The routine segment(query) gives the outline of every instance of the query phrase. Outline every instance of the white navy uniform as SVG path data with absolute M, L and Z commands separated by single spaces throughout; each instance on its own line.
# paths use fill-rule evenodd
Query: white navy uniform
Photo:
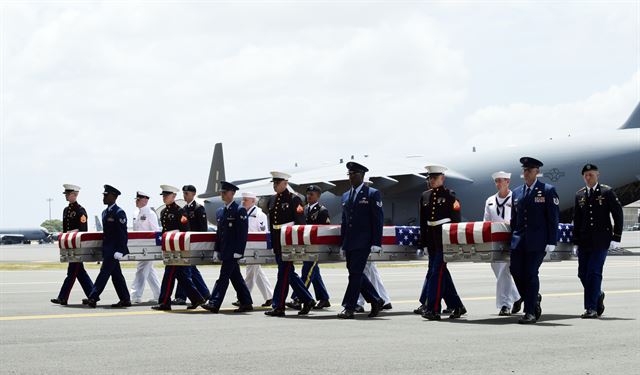
M 508 262 L 492 262 L 491 265 L 497 280 L 496 287 L 496 306 L 499 310 L 504 306 L 511 309 L 514 302 L 520 299 L 520 296 L 511 275 Z M 499 222 L 505 222 L 509 223 L 511 218 L 512 200 L 512 193 L 510 189 L 506 198 L 500 198 L 497 193 L 487 199 L 485 204 L 484 221 Z
M 160 281 L 158 276 L 153 267 L 154 262 L 150 261 L 138 261 L 135 276 L 132 286 L 131 295 L 132 302 L 137 303 L 141 302 L 145 284 L 145 281 L 148 282 L 153 294 L 153 298 L 157 303 L 160 293 Z M 133 231 L 151 231 L 156 232 L 160 231 L 157 214 L 147 205 L 139 209 L 139 211 L 133 222 Z
M 252 265 L 246 265 L 246 273 L 245 282 L 250 292 L 252 291 L 254 285 L 257 286 L 265 300 L 271 300 L 273 296 L 273 288 L 264 272 L 259 264 Z M 255 205 L 247 210 L 248 218 L 248 232 L 267 232 L 268 226 L 268 219 L 265 213 Z

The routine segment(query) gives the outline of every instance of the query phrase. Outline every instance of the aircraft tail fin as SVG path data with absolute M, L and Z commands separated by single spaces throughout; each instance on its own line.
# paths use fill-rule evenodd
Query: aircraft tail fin
M 638 103 L 638 104 L 627 120 L 619 129 L 625 129 L 640 128 L 640 103 Z
M 223 154 L 222 143 L 215 144 L 207 186 L 205 192 L 198 195 L 199 198 L 209 198 L 218 195 L 220 187 L 220 181 L 225 180 L 225 174 L 224 159 Z
M 101 232 L 103 231 L 103 227 L 102 226 L 101 221 L 97 215 L 94 216 L 95 222 L 96 231 Z

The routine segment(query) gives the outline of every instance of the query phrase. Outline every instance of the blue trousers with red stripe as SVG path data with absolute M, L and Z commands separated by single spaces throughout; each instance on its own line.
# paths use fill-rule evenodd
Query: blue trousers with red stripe
M 119 261 L 114 259 L 111 257 L 103 258 L 100 270 L 89 297 L 90 298 L 96 301 L 100 301 L 100 296 L 106 286 L 107 283 L 110 277 L 114 287 L 120 301 L 130 301 L 130 295 L 126 283 L 126 281 L 122 273 Z
M 430 252 L 429 257 L 429 267 L 427 283 L 427 291 L 426 310 L 440 314 L 442 306 L 441 301 L 445 300 L 448 308 L 455 309 L 463 306 L 461 299 L 458 295 L 450 273 L 444 260 L 443 255 L 443 251 L 438 251 Z
M 195 265 L 190 267 L 191 278 L 195 286 L 198 290 L 201 295 L 207 300 L 210 296 L 209 289 L 206 284 L 200 272 Z M 175 297 L 181 299 L 186 300 L 187 296 L 182 285 L 179 282 L 176 291 Z
M 364 270 L 370 253 L 370 249 L 354 249 L 345 252 L 347 269 L 349 274 L 348 279 L 348 283 L 342 303 L 342 305 L 345 309 L 353 311 L 356 309 L 358 297 L 361 294 L 368 303 L 381 303 L 382 299 L 379 295 L 370 281 L 364 273 Z
M 72 289 L 77 278 L 85 294 L 88 298 L 93 288 L 93 283 L 91 279 L 86 271 L 82 262 L 77 262 L 73 263 L 68 263 L 67 274 L 60 291 L 57 299 L 68 300 Z
M 319 265 L 317 261 L 304 261 L 303 264 L 301 274 L 301 278 L 306 288 L 309 289 L 312 284 L 313 286 L 316 300 L 329 300 L 329 295 L 326 287 L 323 281 L 320 271 Z M 292 294 L 292 299 L 296 299 L 298 298 L 294 290 Z
M 214 287 L 211 293 L 210 302 L 212 304 L 219 307 L 223 301 L 230 282 L 236 291 L 239 303 L 242 305 L 252 305 L 252 298 L 241 272 L 237 259 L 233 259 L 231 260 L 224 260 L 221 265 L 219 278 L 215 283 Z
M 276 260 L 278 267 L 277 281 L 274 289 L 272 307 L 276 309 L 284 308 L 286 298 L 289 292 L 289 286 L 291 286 L 294 292 L 303 303 L 310 302 L 313 298 L 296 272 L 293 262 L 283 261 L 281 254 L 276 253 Z
M 160 294 L 158 303 L 167 306 L 171 304 L 171 297 L 176 279 L 178 280 L 178 284 L 183 286 L 186 294 L 192 303 L 201 301 L 203 298 L 196 288 L 191 278 L 189 266 L 165 266 L 165 270 L 162 281 Z

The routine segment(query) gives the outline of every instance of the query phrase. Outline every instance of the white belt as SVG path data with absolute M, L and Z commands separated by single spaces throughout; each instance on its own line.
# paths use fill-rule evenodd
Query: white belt
M 449 218 L 445 218 L 437 221 L 427 221 L 427 225 L 430 226 L 436 226 L 444 224 L 449 222 L 452 220 Z
M 289 226 L 291 226 L 295 223 L 293 222 L 290 222 L 286 223 L 277 225 L 273 225 L 273 229 L 275 230 L 279 230 L 284 227 Z

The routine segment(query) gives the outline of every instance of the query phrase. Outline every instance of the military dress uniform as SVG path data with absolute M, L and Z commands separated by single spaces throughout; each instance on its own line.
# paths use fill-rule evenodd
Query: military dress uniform
M 208 232 L 208 222 L 205 207 L 194 200 L 191 202 L 186 204 L 183 208 L 189 222 L 190 232 Z M 210 296 L 209 289 L 204 280 L 200 272 L 196 266 L 192 264 L 191 269 L 191 277 L 194 284 L 202 296 L 207 300 L 208 300 Z M 184 303 L 186 300 L 186 293 L 179 282 L 176 291 L 174 303 Z M 188 188 L 193 186 L 192 185 L 188 185 L 183 187 L 183 191 L 192 191 Z M 195 187 L 193 187 L 193 191 L 195 192 Z
M 245 266 L 246 273 L 245 282 L 250 292 L 252 291 L 254 285 L 256 285 L 266 302 L 261 306 L 266 307 L 272 305 L 273 291 L 273 287 L 262 268 L 259 264 L 251 264 Z M 247 210 L 248 220 L 248 228 L 249 232 L 267 232 L 268 220 L 266 214 L 261 209 L 254 205 Z M 255 199 L 255 196 L 250 197 Z M 239 300 L 237 305 L 240 305 Z
M 621 204 L 612 188 L 607 185 L 597 183 L 593 188 L 583 187 L 575 195 L 573 241 L 578 247 L 578 276 L 584 288 L 584 304 L 585 312 L 582 318 L 595 318 L 601 316 L 604 311 L 604 293 L 601 288 L 603 268 L 611 243 L 621 241 L 623 222 L 623 212 Z M 583 169 L 583 175 L 585 171 L 597 170 L 594 164 L 587 164 Z M 613 227 L 611 222 L 613 216 Z
M 151 307 L 157 310 L 171 310 L 171 298 L 176 278 L 183 287 L 192 304 L 187 308 L 194 309 L 206 301 L 204 299 L 195 286 L 192 280 L 189 266 L 174 266 L 166 265 L 161 285 L 161 290 L 158 305 Z M 165 207 L 162 211 L 160 215 L 163 233 L 173 231 L 185 232 L 189 230 L 189 222 L 187 217 L 185 211 L 174 202 Z M 177 188 L 165 186 L 167 192 L 175 193 Z
M 160 280 L 154 268 L 154 262 L 150 261 L 138 261 L 136 267 L 136 272 L 132 286 L 131 293 L 132 303 L 141 303 L 145 285 L 147 281 L 153 294 L 153 301 L 158 301 L 160 290 Z M 159 227 L 157 215 L 147 204 L 139 209 L 133 223 L 133 231 L 140 231 L 159 232 Z M 136 197 L 149 199 L 149 196 L 145 193 L 138 191 Z
M 301 225 L 305 224 L 304 209 L 301 199 L 296 195 L 292 194 L 289 190 L 285 190 L 281 193 L 277 193 L 271 196 L 268 203 L 268 208 L 269 220 L 273 251 L 278 265 L 277 281 L 274 289 L 272 309 L 264 314 L 274 316 L 284 316 L 284 312 L 286 300 L 290 286 L 305 306 L 298 314 L 306 314 L 311 308 L 315 306 L 315 302 L 303 282 L 295 271 L 294 262 L 287 261 L 283 261 L 282 257 L 281 240 L 281 230 L 288 225 Z M 272 172 L 275 181 L 288 179 L 288 175 L 278 172 Z
M 337 317 L 351 319 L 357 308 L 358 297 L 360 293 L 371 306 L 370 318 L 377 316 L 385 303 L 375 289 L 368 277 L 363 272 L 373 247 L 381 250 L 384 214 L 383 213 L 381 195 L 379 191 L 363 183 L 344 193 L 341 199 L 342 211 L 341 236 L 342 249 L 345 255 L 347 268 L 349 274 L 347 286 L 342 303 L 344 310 Z M 350 162 L 346 164 L 350 173 L 366 173 L 369 169 L 358 163 Z
M 216 212 L 217 226 L 217 232 L 214 253 L 222 262 L 219 277 L 215 284 L 208 303 L 202 307 L 212 312 L 217 313 L 223 301 L 230 282 L 236 291 L 239 302 L 239 307 L 236 312 L 252 311 L 252 298 L 242 275 L 238 262 L 244 255 L 248 234 L 248 223 L 247 210 L 233 201 L 223 207 L 218 208 Z M 221 188 L 226 191 L 237 191 L 238 187 L 223 180 Z
M 77 278 L 87 298 L 93 288 L 93 282 L 86 271 L 82 262 L 74 262 L 68 264 L 67 275 L 63 283 L 57 298 L 50 301 L 56 303 L 63 305 L 67 305 L 71 290 Z M 87 214 L 85 209 L 75 201 L 63 209 L 63 233 L 65 233 L 76 230 L 80 232 L 87 232 Z M 80 191 L 80 188 L 74 185 L 65 184 L 65 193 Z
M 447 306 L 452 312 L 449 318 L 458 318 L 467 312 L 457 292 L 451 275 L 444 260 L 442 237 L 442 225 L 446 223 L 453 223 L 460 222 L 461 214 L 461 205 L 454 192 L 444 186 L 424 191 L 420 200 L 420 230 L 421 244 L 427 248 L 429 259 L 428 269 L 420 299 L 420 303 L 424 306 L 422 317 L 431 320 L 439 320 L 442 306 L 441 302 L 443 298 Z M 430 175 L 443 174 L 447 168 L 438 166 L 428 166 L 427 169 Z
M 109 279 L 111 279 L 119 299 L 117 304 L 112 305 L 112 307 L 126 307 L 131 306 L 131 301 L 129 291 L 127 287 L 126 282 L 121 270 L 119 258 L 130 253 L 127 246 L 128 241 L 127 218 L 125 211 L 114 203 L 102 212 L 103 233 L 102 250 L 102 262 L 100 270 L 86 304 L 90 307 L 95 307 Z M 104 194 L 110 194 L 121 195 L 118 190 L 109 185 L 104 185 Z
M 541 317 L 541 298 L 539 291 L 540 286 L 538 272 L 546 254 L 546 250 L 554 248 L 557 243 L 559 218 L 559 199 L 554 186 L 537 180 L 530 186 L 524 184 L 513 190 L 513 203 L 511 220 L 510 224 L 512 233 L 510 257 L 510 270 L 519 293 L 524 302 L 525 318 L 521 319 L 519 323 L 533 323 Z M 524 168 L 538 168 L 542 166 L 541 162 L 532 158 L 524 157 L 520 160 Z M 535 319 L 526 318 L 534 315 Z

